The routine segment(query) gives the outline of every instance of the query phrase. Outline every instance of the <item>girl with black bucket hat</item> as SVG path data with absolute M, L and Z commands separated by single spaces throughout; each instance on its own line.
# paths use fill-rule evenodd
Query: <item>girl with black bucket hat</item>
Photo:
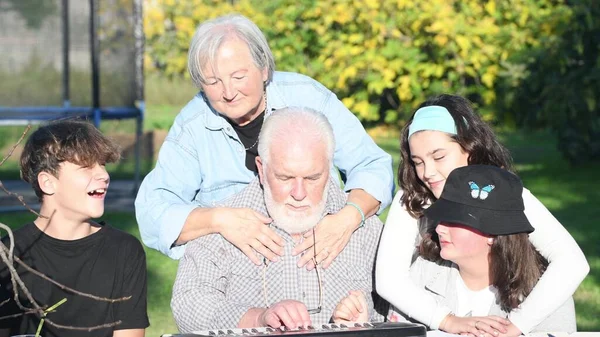
M 419 248 L 418 257 L 411 267 L 411 279 L 422 289 L 430 293 L 437 301 L 452 309 L 452 315 L 475 318 L 475 329 L 483 328 L 490 319 L 499 322 L 518 306 L 528 296 L 547 266 L 547 262 L 528 239 L 528 234 L 534 231 L 525 214 L 522 196 L 523 187 L 520 179 L 512 173 L 494 166 L 480 165 L 470 165 L 453 170 L 448 176 L 441 197 L 424 211 L 428 226 L 424 233 Z M 570 298 L 533 330 L 543 332 L 576 332 L 574 300 Z M 394 308 L 390 311 L 389 320 L 397 321 L 407 317 Z
M 512 310 L 506 319 L 497 320 L 489 317 L 460 317 L 452 315 L 449 307 L 412 281 L 409 270 L 416 247 L 420 245 L 420 236 L 427 227 L 422 217 L 425 209 L 439 198 L 451 172 L 457 168 L 469 165 L 491 165 L 512 171 L 512 159 L 509 152 L 497 139 L 490 126 L 477 115 L 467 100 L 459 96 L 441 95 L 424 102 L 403 129 L 401 136 L 401 162 L 397 178 L 401 189 L 397 194 L 390 209 L 380 243 L 376 269 L 376 289 L 380 295 L 411 318 L 426 324 L 429 328 L 443 330 L 451 333 L 496 336 L 501 333 L 507 336 L 515 336 L 533 331 L 535 327 L 544 321 L 570 298 L 589 271 L 589 266 L 581 250 L 573 238 L 540 201 L 526 189 L 521 189 L 525 216 L 535 231 L 528 237 L 532 244 L 549 262 L 546 270 L 517 310 Z M 475 181 L 467 188 L 480 201 L 495 195 L 496 188 Z

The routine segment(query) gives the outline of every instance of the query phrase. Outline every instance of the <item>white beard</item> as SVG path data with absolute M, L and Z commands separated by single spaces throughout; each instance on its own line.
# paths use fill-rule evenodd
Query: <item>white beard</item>
M 308 210 L 300 212 L 295 212 L 287 208 L 285 204 L 281 204 L 274 201 L 266 178 L 263 185 L 264 191 L 264 196 L 266 207 L 270 217 L 274 220 L 274 225 L 280 228 L 290 234 L 299 234 L 311 229 L 317 225 L 321 219 L 325 209 L 329 186 L 330 182 L 328 181 L 323 192 L 323 196 L 320 202 L 315 205 L 308 205 L 311 207 Z

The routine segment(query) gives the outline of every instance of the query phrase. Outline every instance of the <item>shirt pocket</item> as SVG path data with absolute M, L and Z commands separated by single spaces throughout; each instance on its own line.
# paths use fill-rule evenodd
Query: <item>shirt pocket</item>
M 354 237 L 349 242 L 344 249 L 338 256 L 330 267 L 336 269 L 335 274 L 339 275 L 340 278 L 347 280 L 367 280 L 372 279 L 374 266 L 374 262 L 367 256 L 370 255 L 366 251 L 361 237 Z M 356 235 L 359 233 L 355 233 L 352 235 Z

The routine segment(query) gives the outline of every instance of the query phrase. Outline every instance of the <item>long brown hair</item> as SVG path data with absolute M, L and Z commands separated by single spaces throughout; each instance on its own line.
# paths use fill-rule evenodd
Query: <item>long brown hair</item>
M 458 135 L 449 135 L 453 141 L 457 142 L 465 152 L 469 153 L 468 164 L 494 165 L 513 172 L 512 158 L 509 151 L 500 143 L 490 126 L 479 117 L 468 100 L 460 96 L 444 94 L 429 99 L 418 108 L 435 105 L 445 107 L 449 112 L 454 120 Z M 401 198 L 401 203 L 414 218 L 419 218 L 423 213 L 424 206 L 436 200 L 435 196 L 431 192 L 418 177 L 412 161 L 408 139 L 408 129 L 414 118 L 414 114 L 402 130 L 400 142 L 401 160 L 398 171 L 398 183 L 404 193 Z
M 548 266 L 548 262 L 535 248 L 529 240 L 527 233 L 496 236 L 490 250 L 489 265 L 492 285 L 498 289 L 499 300 L 502 310 L 508 312 L 518 307 L 523 300 L 528 296 Z M 424 235 L 419 247 L 419 255 L 428 260 L 435 262 L 441 262 L 439 238 L 435 230 L 435 226 L 430 225 Z

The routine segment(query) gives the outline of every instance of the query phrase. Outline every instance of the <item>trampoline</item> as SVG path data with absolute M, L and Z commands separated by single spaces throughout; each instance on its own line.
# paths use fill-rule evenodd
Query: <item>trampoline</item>
M 144 114 L 143 60 L 144 40 L 142 10 L 142 0 L 7 0 L 0 3 L 0 125 L 15 125 L 34 124 L 46 121 L 67 118 L 81 118 L 91 121 L 98 127 L 103 120 L 135 119 L 134 172 L 134 190 L 138 187 L 140 179 L 140 143 Z

